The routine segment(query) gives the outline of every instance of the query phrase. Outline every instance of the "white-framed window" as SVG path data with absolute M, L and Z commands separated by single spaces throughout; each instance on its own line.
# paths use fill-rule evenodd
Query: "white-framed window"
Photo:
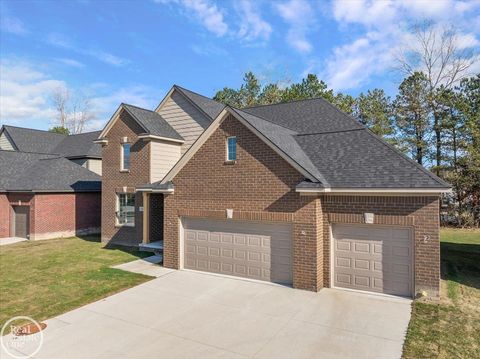
M 118 193 L 117 196 L 116 222 L 117 225 L 122 226 L 135 226 L 135 193 Z
M 234 136 L 230 136 L 232 137 L 227 137 L 226 143 L 227 151 L 227 161 L 236 161 L 237 157 L 237 138 Z
M 124 171 L 128 171 L 130 168 L 130 154 L 131 144 L 129 143 L 123 143 L 121 147 L 121 170 Z

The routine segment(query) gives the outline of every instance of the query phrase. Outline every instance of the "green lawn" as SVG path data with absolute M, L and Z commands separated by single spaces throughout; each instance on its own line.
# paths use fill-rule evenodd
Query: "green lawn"
M 98 237 L 77 238 L 71 238 L 36 241 L 29 241 L 0 247 L 0 327 L 11 317 L 21 315 L 30 316 L 38 321 L 47 319 L 149 280 L 151 277 L 110 268 L 110 266 L 127 262 L 143 257 L 148 254 L 142 252 L 117 249 L 103 249 Z
M 480 230 L 441 229 L 441 260 L 442 278 L 441 299 L 439 303 L 431 303 L 419 301 L 414 302 L 411 320 L 409 326 L 403 354 L 404 358 L 480 358 Z

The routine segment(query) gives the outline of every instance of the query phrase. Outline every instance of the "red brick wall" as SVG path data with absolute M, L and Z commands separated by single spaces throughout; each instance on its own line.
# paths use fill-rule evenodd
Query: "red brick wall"
M 316 275 L 323 270 L 318 268 L 319 259 L 322 255 L 322 245 L 319 250 L 317 232 L 317 219 L 316 212 L 320 207 L 316 198 L 300 196 L 294 189 L 296 184 L 305 178 L 300 174 L 268 146 L 233 117 L 229 117 L 225 120 L 174 179 L 175 194 L 165 196 L 164 229 L 164 266 L 179 269 L 179 240 L 178 225 L 180 216 L 191 216 L 225 218 L 225 211 L 228 207 L 234 210 L 234 219 L 273 221 L 287 221 L 293 223 L 293 285 L 297 288 L 319 290 L 323 284 L 323 276 Z M 225 141 L 227 136 L 237 135 L 237 162 L 233 165 L 225 163 Z
M 113 242 L 141 242 L 142 238 L 142 225 L 143 223 L 142 212 L 136 211 L 135 227 L 118 227 L 115 225 L 116 211 L 116 193 L 122 191 L 122 187 L 128 187 L 127 192 L 134 192 L 137 185 L 150 183 L 150 143 L 137 138 L 139 134 L 145 132 L 131 117 L 128 113 L 122 111 L 119 119 L 110 130 L 107 135 L 108 143 L 102 150 L 102 242 L 106 243 Z M 121 172 L 120 169 L 121 150 L 122 138 L 126 136 L 131 144 L 131 167 L 129 172 Z M 143 205 L 142 193 L 137 193 L 135 204 L 136 208 Z
M 35 235 L 50 233 L 55 233 L 72 231 L 79 232 L 89 229 L 100 228 L 101 212 L 101 193 L 63 193 L 61 194 L 36 194 L 34 199 L 35 203 L 35 225 L 32 231 Z
M 10 223 L 11 209 L 8 200 L 7 195 L 3 193 L 0 193 L 0 238 L 10 237 Z
M 10 233 L 11 221 L 11 206 L 25 205 L 30 207 L 30 238 L 35 239 L 79 233 L 86 230 L 93 232 L 100 227 L 101 209 L 101 193 L 53 193 L 19 194 L 11 193 L 0 196 L 0 228 L 7 228 L 0 233 L 0 237 L 8 237 L 14 234 Z

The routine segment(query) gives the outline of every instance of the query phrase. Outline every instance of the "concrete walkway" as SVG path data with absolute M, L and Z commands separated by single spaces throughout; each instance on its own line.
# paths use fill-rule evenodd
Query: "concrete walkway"
M 7 237 L 9 238 L 4 238 L 0 239 L 0 246 L 12 244 L 21 242 L 29 240 L 27 238 L 13 237 Z
M 410 317 L 410 300 L 405 300 L 323 288 L 318 294 L 271 284 L 247 281 L 188 271 L 173 271 L 159 267 L 164 272 L 157 278 L 125 291 L 46 321 L 43 346 L 35 358 L 103 359 L 150 358 L 373 358 L 400 358 L 404 337 Z
M 159 265 L 163 260 L 162 255 L 156 255 L 129 262 L 111 267 L 114 268 L 136 273 L 148 275 L 154 277 L 159 277 L 174 270 L 166 269 Z

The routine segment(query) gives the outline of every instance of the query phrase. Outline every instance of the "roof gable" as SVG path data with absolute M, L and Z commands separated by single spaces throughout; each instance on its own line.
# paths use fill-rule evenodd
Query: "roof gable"
M 55 133 L 47 131 L 4 125 L 3 128 L 13 142 L 18 151 L 41 153 L 53 153 L 53 149 L 68 136 L 67 135 Z
M 171 170 L 166 175 L 163 180 L 157 183 L 159 186 L 172 180 L 175 176 L 185 165 L 201 147 L 220 125 L 227 116 L 232 115 L 268 145 L 297 170 L 307 178 L 313 181 L 318 182 L 317 178 L 293 159 L 292 159 L 288 153 L 281 149 L 278 145 L 281 140 L 294 133 L 286 129 L 280 131 L 279 126 L 268 123 L 263 123 L 264 127 L 252 125 L 253 121 L 251 116 L 248 121 L 241 115 L 241 111 L 233 109 L 227 106 L 187 151 Z M 275 128 L 278 132 L 278 139 L 272 140 L 263 133 L 274 130 L 273 126 L 277 126 Z
M 98 137 L 99 140 L 105 138 L 120 116 L 121 111 L 126 111 L 141 128 L 145 131 L 144 134 L 159 137 L 166 140 L 170 139 L 178 141 L 183 141 L 183 139 L 170 125 L 163 117 L 156 112 L 131 105 L 122 103 L 118 108 Z

